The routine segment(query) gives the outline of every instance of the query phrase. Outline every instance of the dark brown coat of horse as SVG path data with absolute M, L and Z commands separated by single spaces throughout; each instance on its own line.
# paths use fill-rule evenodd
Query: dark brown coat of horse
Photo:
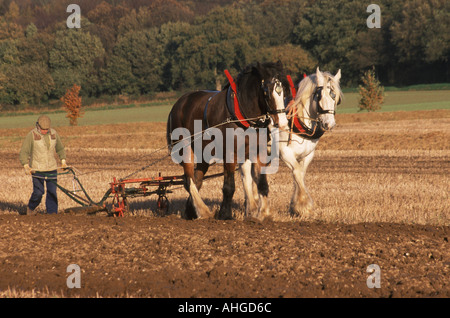
M 191 146 L 194 142 L 194 138 L 201 138 L 202 150 L 211 142 L 200 135 L 194 136 L 195 131 L 194 126 L 196 121 L 202 121 L 202 131 L 212 127 L 220 129 L 222 138 L 223 153 L 226 153 L 225 144 L 230 141 L 226 139 L 226 128 L 246 130 L 252 128 L 260 129 L 265 128 L 272 122 L 277 125 L 282 115 L 285 121 L 284 102 L 280 104 L 280 98 L 289 94 L 289 85 L 286 79 L 282 63 L 276 63 L 255 63 L 247 66 L 238 76 L 235 82 L 239 107 L 238 111 L 244 116 L 245 120 L 238 120 L 230 104 L 233 86 L 229 82 L 222 91 L 197 91 L 188 93 L 181 97 L 174 105 L 169 115 L 167 125 L 167 140 L 169 148 L 173 152 L 173 146 L 182 141 L 181 137 L 175 140 L 172 139 L 172 134 L 176 128 L 183 128 L 189 131 L 190 136 L 186 146 L 183 150 L 187 151 L 191 160 L 184 160 L 180 163 L 183 167 L 185 180 L 184 185 L 189 194 L 184 217 L 188 219 L 214 217 L 199 195 L 199 191 L 202 185 L 203 179 L 211 163 L 203 160 L 194 160 L 194 152 Z M 246 159 L 248 159 L 248 150 L 252 146 L 246 138 L 244 144 L 237 145 L 237 139 L 234 137 L 234 160 L 223 160 L 224 170 L 223 199 L 220 209 L 215 217 L 219 219 L 232 219 L 231 203 L 235 190 L 235 171 L 238 164 L 236 154 L 239 147 L 245 147 Z M 256 163 L 254 179 L 261 194 L 267 196 L 268 190 L 266 176 L 257 172 L 259 163 Z

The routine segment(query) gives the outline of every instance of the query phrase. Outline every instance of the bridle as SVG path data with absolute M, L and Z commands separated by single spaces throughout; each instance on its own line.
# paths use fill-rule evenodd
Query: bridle
M 329 114 L 336 115 L 336 111 L 335 109 L 331 110 L 324 110 L 320 104 L 320 102 L 322 98 L 323 90 L 323 86 L 318 86 L 315 90 L 313 96 L 313 100 L 317 100 L 317 110 L 318 114 Z M 331 89 L 330 93 L 330 97 L 335 101 L 336 99 L 336 95 Z M 336 102 L 335 103 L 336 107 L 338 105 L 340 104 L 340 99 L 336 106 Z
M 264 119 L 260 120 L 261 126 L 265 128 L 269 126 L 271 122 L 270 115 L 276 115 L 286 113 L 285 107 L 278 109 L 274 109 L 270 106 L 271 102 L 271 92 L 270 87 L 274 86 L 274 90 L 280 97 L 284 89 L 281 81 L 275 77 L 271 81 L 266 83 L 264 79 L 261 82 L 261 87 L 264 94 L 264 98 L 266 106 L 266 112 Z
M 237 86 L 228 70 L 224 70 L 225 74 L 227 77 L 230 84 L 229 92 L 226 97 L 230 97 L 230 90 L 233 93 L 231 98 L 234 102 L 234 106 L 232 108 L 227 101 L 227 107 L 229 107 L 229 111 L 240 124 L 245 127 L 266 128 L 270 125 L 271 121 L 271 115 L 275 115 L 285 113 L 285 106 L 281 109 L 274 109 L 270 106 L 271 104 L 271 94 L 270 87 L 274 84 L 275 91 L 280 97 L 283 91 L 283 86 L 281 81 L 274 76 L 271 81 L 266 83 L 264 79 L 261 82 L 261 88 L 263 92 L 265 105 L 265 113 L 257 117 L 258 118 L 249 119 L 243 112 L 239 107 L 239 101 L 237 89 Z M 204 113 L 205 113 L 204 118 L 206 115 L 206 109 Z M 227 118 L 227 122 L 231 121 Z
M 270 107 L 271 95 L 270 88 L 273 84 L 275 88 L 275 91 L 280 97 L 284 89 L 281 81 L 274 77 L 271 81 L 267 83 L 266 84 L 264 80 L 262 80 L 261 85 L 262 88 L 264 93 L 264 97 L 266 105 L 267 114 L 276 115 L 281 113 L 285 113 L 285 106 L 281 109 L 273 109 Z
M 306 124 L 295 115 L 296 111 L 295 108 L 291 108 L 289 112 L 288 116 L 292 118 L 289 138 L 288 143 L 292 142 L 291 141 L 291 134 L 295 134 L 307 139 L 317 139 L 321 137 L 325 131 L 317 125 L 320 120 L 319 118 L 313 119 L 308 113 L 308 116 L 304 118 L 316 123 L 313 128 L 308 127 Z M 320 104 L 322 98 L 323 90 L 323 86 L 317 86 L 312 96 L 312 100 L 317 102 L 317 111 L 318 115 L 329 114 L 336 115 L 336 106 L 340 104 L 341 100 L 336 103 L 336 94 L 332 89 L 330 92 L 330 96 L 334 101 L 334 110 L 324 110 Z M 291 81 L 291 91 L 295 97 L 295 89 Z M 294 133 L 294 128 L 298 130 Z

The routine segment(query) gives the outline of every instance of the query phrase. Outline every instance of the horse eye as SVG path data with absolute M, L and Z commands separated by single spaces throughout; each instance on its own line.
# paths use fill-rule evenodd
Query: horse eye
M 336 96 L 335 92 L 331 90 L 330 93 L 331 98 L 334 100 L 335 100 Z

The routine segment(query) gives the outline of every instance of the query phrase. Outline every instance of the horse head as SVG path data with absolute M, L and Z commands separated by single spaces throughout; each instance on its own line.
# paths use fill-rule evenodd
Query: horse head
M 336 109 L 337 105 L 340 103 L 342 94 L 338 84 L 341 77 L 341 72 L 340 68 L 335 77 L 328 73 L 321 72 L 318 67 L 315 74 L 316 80 L 316 86 L 313 97 L 313 101 L 316 105 L 315 109 L 318 116 L 318 120 L 323 130 L 326 131 L 332 130 L 336 125 L 335 119 Z
M 250 65 L 244 70 L 242 79 L 247 75 L 246 80 L 241 80 L 241 87 L 239 90 L 245 95 L 241 98 L 249 101 L 253 100 L 257 101 L 258 106 L 253 108 L 253 115 L 256 109 L 259 115 L 267 115 L 276 126 L 287 127 L 288 123 L 285 112 L 285 106 L 284 102 L 285 98 L 290 92 L 289 85 L 287 81 L 281 61 L 274 63 L 257 63 Z M 270 122 L 266 120 L 263 126 L 267 127 Z M 247 111 L 250 115 L 251 110 Z

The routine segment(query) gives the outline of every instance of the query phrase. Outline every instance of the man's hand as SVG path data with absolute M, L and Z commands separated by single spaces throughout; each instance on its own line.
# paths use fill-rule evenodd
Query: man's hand
M 65 159 L 62 159 L 61 162 L 61 166 L 63 169 L 67 169 L 68 167 L 68 166 Z
M 29 164 L 25 164 L 24 166 L 25 174 L 28 175 L 33 175 L 31 174 L 35 172 L 30 168 Z

